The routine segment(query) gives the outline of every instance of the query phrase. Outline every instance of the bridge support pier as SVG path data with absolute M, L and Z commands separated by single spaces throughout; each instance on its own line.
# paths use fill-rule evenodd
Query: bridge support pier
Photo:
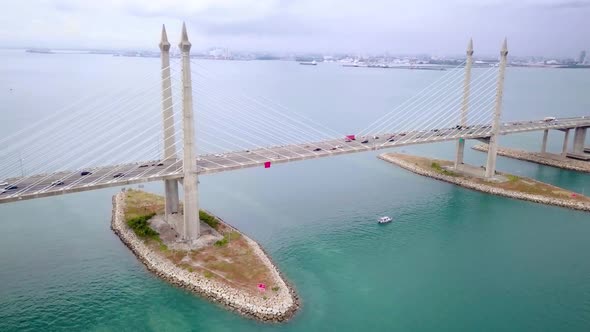
M 561 156 L 564 157 L 568 156 L 567 155 L 567 152 L 569 136 L 570 129 L 565 129 L 564 132 L 564 138 L 563 143 Z
M 498 142 L 497 142 L 499 134 L 503 92 L 505 70 L 507 59 L 508 50 L 507 49 L 507 40 L 505 39 L 502 46 L 501 54 L 501 58 L 499 66 L 499 71 L 496 94 L 496 98 L 494 116 L 492 126 L 492 130 L 490 138 L 487 160 L 485 174 L 485 178 L 492 178 L 496 172 L 496 165 Z
M 579 154 L 583 154 L 584 152 L 584 147 L 586 136 L 587 128 L 576 128 L 574 133 L 573 152 L 574 153 Z
M 161 66 L 162 88 L 162 105 L 163 127 L 163 134 L 164 160 L 169 161 L 176 161 L 177 157 L 175 145 L 175 137 L 174 118 L 171 86 L 169 53 L 170 47 L 167 36 L 165 26 L 162 26 L 162 30 L 161 41 L 159 45 L 161 52 Z M 179 193 L 177 180 L 165 180 L 165 213 L 166 219 L 169 215 L 178 213 L 179 209 Z
M 181 231 L 183 240 L 190 241 L 197 239 L 200 235 L 200 225 L 198 199 L 198 180 L 195 153 L 195 137 L 192 92 L 192 85 L 190 65 L 190 55 L 191 43 L 189 42 L 185 24 L 183 23 L 180 46 L 182 54 L 182 76 L 183 120 L 183 140 L 184 144 L 183 169 L 184 175 L 183 180 L 184 200 L 183 211 L 184 209 L 183 224 Z
M 547 149 L 547 143 L 549 130 L 547 129 L 545 129 L 543 133 L 543 138 L 542 142 L 541 153 L 546 153 Z
M 571 158 L 583 160 L 590 160 L 590 155 L 586 154 L 584 148 L 586 137 L 587 127 L 580 127 L 576 128 L 575 127 L 573 143 L 573 148 L 571 153 L 567 153 L 567 156 Z
M 457 141 L 457 143 L 456 154 L 454 167 L 455 169 L 459 169 L 464 162 L 465 139 L 461 138 Z

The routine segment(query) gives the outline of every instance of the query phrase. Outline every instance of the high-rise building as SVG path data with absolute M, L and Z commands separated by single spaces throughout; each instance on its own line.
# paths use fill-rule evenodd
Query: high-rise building
M 584 64 L 584 63 L 586 59 L 586 51 L 584 50 L 582 50 L 579 56 L 578 63 L 580 64 Z

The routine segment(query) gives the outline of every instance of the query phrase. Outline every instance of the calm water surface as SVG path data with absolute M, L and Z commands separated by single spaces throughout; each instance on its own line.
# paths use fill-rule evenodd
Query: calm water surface
M 119 188 L 0 205 L 0 331 L 275 331 L 590 331 L 590 216 L 585 213 L 486 195 L 415 175 L 379 160 L 373 152 L 287 164 L 266 169 L 251 169 L 201 177 L 201 203 L 260 242 L 295 285 L 303 300 L 303 309 L 290 323 L 266 326 L 238 316 L 152 276 L 109 229 L 111 197 Z M 436 72 L 374 70 L 325 64 L 314 67 L 288 62 L 201 62 L 211 73 L 255 94 L 265 96 L 342 132 L 358 130 L 438 77 Z M 24 126 L 26 122 L 53 111 L 96 88 L 125 86 L 159 65 L 157 59 L 116 58 L 107 56 L 26 54 L 21 51 L 2 51 L 0 65 L 1 122 L 7 134 Z M 589 115 L 590 103 L 590 70 L 536 70 L 508 68 L 504 119 L 511 120 L 557 116 Z M 590 194 L 590 176 L 502 158 L 498 168 Z M 445 158 L 453 157 L 453 143 L 399 148 L 406 152 Z M 541 132 L 500 138 L 503 145 L 539 150 Z M 380 215 L 392 215 L 397 222 L 379 228 L 374 221 Z M 467 161 L 481 165 L 486 155 L 468 150 Z M 550 149 L 560 150 L 562 134 L 551 133 Z M 148 191 L 163 192 L 161 183 L 145 185 Z

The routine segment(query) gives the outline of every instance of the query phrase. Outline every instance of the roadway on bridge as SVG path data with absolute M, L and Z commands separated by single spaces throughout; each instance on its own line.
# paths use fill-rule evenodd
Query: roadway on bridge
M 422 144 L 454 140 L 459 138 L 472 139 L 484 139 L 490 136 L 491 128 L 488 124 L 463 128 L 444 128 L 425 131 L 413 131 L 381 134 L 374 137 L 357 137 L 355 141 L 346 142 L 344 138 L 299 144 L 262 148 L 211 155 L 200 155 L 197 159 L 197 172 L 201 175 L 252 167 L 259 167 L 268 162 L 272 164 L 302 160 L 416 144 Z M 8 179 L 4 181 L 19 188 L 7 190 L 0 189 L 0 203 L 71 193 L 159 180 L 182 178 L 182 162 L 178 160 L 157 160 L 121 165 L 96 167 L 90 169 L 19 178 Z M 546 122 L 542 120 L 505 123 L 501 125 L 500 134 L 508 134 L 549 129 L 562 129 L 580 127 L 590 127 L 590 117 L 578 117 L 576 118 L 562 118 L 552 122 Z M 92 173 L 84 176 L 80 175 L 85 171 Z M 56 185 L 56 181 L 64 184 Z

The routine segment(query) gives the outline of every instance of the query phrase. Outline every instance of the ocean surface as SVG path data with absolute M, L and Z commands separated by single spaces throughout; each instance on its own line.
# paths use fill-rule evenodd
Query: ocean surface
M 152 276 L 110 230 L 111 197 L 120 187 L 0 205 L 0 331 L 456 331 L 590 331 L 590 214 L 482 194 L 416 175 L 376 159 L 377 152 L 362 153 L 200 177 L 200 204 L 260 242 L 299 292 L 304 306 L 294 319 L 284 324 L 267 325 L 248 320 Z M 349 133 L 361 129 L 441 76 L 445 72 L 348 68 L 333 64 L 306 66 L 280 61 L 196 61 L 211 76 L 230 82 L 231 87 L 270 99 L 336 130 Z M 114 57 L 106 55 L 64 54 L 33 54 L 18 50 L 1 50 L 0 55 L 0 123 L 6 136 L 94 91 L 133 87 L 145 74 L 156 73 L 144 82 L 158 84 L 159 59 Z M 507 68 L 503 121 L 558 116 L 590 115 L 590 70 Z M 498 168 L 590 195 L 590 176 L 499 157 Z M 454 142 L 398 148 L 394 150 L 449 159 L 454 156 Z M 500 145 L 540 150 L 542 132 L 500 137 Z M 485 154 L 468 149 L 465 160 L 476 165 L 484 164 Z M 563 133 L 550 132 L 549 150 L 560 151 Z M 383 226 L 375 223 L 381 215 L 393 216 L 395 222 Z M 145 184 L 145 190 L 162 193 L 163 183 Z M 151 106 L 158 113 L 158 102 Z

